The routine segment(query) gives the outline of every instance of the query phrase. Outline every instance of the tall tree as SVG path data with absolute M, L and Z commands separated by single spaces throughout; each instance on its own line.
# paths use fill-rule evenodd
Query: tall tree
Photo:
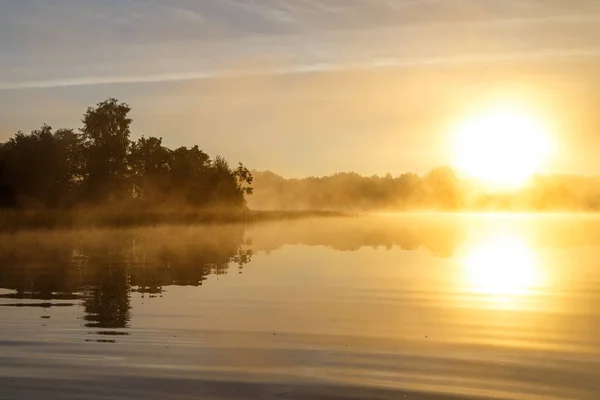
M 128 183 L 128 172 L 127 157 L 130 140 L 130 127 L 132 120 L 129 116 L 130 106 L 124 103 L 119 103 L 116 99 L 112 98 L 97 104 L 95 108 L 89 107 L 82 120 L 83 126 L 81 130 L 83 137 L 83 145 L 86 164 L 84 171 L 85 183 L 84 191 L 88 201 L 97 202 L 109 199 L 122 199 L 128 195 L 131 195 Z

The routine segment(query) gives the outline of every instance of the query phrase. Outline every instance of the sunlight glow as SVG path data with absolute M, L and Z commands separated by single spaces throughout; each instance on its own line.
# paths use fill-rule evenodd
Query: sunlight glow
M 456 128 L 454 134 L 454 163 L 460 173 L 469 178 L 477 180 L 482 184 L 501 189 L 514 188 L 521 186 L 534 174 L 540 172 L 545 168 L 553 149 L 548 130 L 538 121 L 524 111 L 509 107 L 496 107 L 488 112 L 459 124 Z
M 536 253 L 518 235 L 499 235 L 486 238 L 472 247 L 462 258 L 462 265 L 464 269 L 466 284 L 471 292 L 504 298 L 528 294 L 541 283 L 541 272 L 537 262 Z

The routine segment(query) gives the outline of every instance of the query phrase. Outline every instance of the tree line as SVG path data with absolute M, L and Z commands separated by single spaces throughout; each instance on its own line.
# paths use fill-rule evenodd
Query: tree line
M 449 168 L 440 167 L 433 170 L 423 177 L 412 173 L 406 173 L 396 177 L 391 175 L 366 177 L 353 172 L 335 174 L 330 176 L 286 179 L 270 171 L 263 172 L 253 171 L 255 192 L 250 204 L 251 208 L 281 209 L 301 209 L 354 210 L 363 211 L 387 209 L 402 209 L 429 208 L 455 209 L 459 207 L 460 200 L 454 172 Z
M 131 106 L 111 98 L 87 109 L 82 119 L 82 127 L 77 131 L 73 129 L 55 129 L 46 124 L 28 134 L 19 131 L 7 141 L 0 144 L 0 208 L 27 208 L 60 209 L 87 206 L 121 205 L 141 207 L 212 207 L 216 206 L 235 207 L 245 207 L 246 196 L 252 193 L 252 174 L 241 163 L 233 169 L 223 157 L 211 158 L 197 146 L 183 147 L 172 150 L 163 145 L 162 138 L 142 137 L 135 141 L 130 138 L 132 120 L 129 116 Z
M 252 171 L 254 178 L 254 194 L 249 201 L 249 206 L 254 209 L 304 209 L 360 211 L 399 210 L 486 211 L 549 211 L 553 210 L 590 211 L 600 210 L 600 178 L 564 175 L 534 176 L 526 186 L 511 190 L 496 191 L 487 189 L 478 183 L 459 178 L 450 167 L 438 167 L 421 176 L 413 173 L 405 173 L 395 177 L 390 174 L 383 176 L 362 176 L 356 173 L 338 173 L 330 176 L 287 179 L 270 171 L 261 172 Z

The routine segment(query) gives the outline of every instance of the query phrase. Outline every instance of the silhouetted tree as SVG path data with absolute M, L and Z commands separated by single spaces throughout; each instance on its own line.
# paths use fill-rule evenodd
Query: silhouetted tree
M 212 187 L 216 188 L 211 197 L 216 204 L 223 204 L 239 206 L 243 204 L 244 200 L 244 192 L 240 181 L 234 170 L 233 172 L 224 158 L 217 156 L 211 165 L 209 176 L 209 180 Z
M 84 115 L 82 122 L 83 147 L 85 163 L 84 176 L 84 187 L 86 199 L 93 202 L 105 201 L 110 195 L 120 199 L 128 193 L 128 172 L 127 157 L 130 144 L 130 127 L 132 120 L 128 115 L 131 109 L 126 103 L 119 103 L 116 99 L 112 98 L 97 104 L 95 108 L 90 107 Z
M 132 120 L 129 116 L 130 107 L 112 98 L 87 109 L 83 117 L 81 134 L 69 129 L 60 129 L 54 132 L 50 126 L 45 125 L 29 134 L 19 132 L 5 143 L 0 143 L 0 207 L 19 207 L 42 208 L 75 207 L 84 204 L 103 205 L 108 202 L 127 206 L 162 207 L 167 201 L 174 206 L 212 207 L 216 205 L 232 207 L 241 207 L 245 205 L 245 196 L 252 194 L 252 174 L 240 163 L 236 170 L 232 170 L 223 158 L 217 157 L 213 160 L 197 146 L 179 148 L 173 151 L 162 145 L 162 138 L 142 137 L 133 143 L 129 138 Z
M 234 174 L 236 178 L 238 191 L 244 195 L 251 195 L 253 192 L 253 188 L 249 185 L 251 185 L 253 181 L 253 177 L 250 171 L 241 163 L 239 163 L 238 167 L 235 171 Z
M 0 155 L 2 168 L 0 181 L 3 188 L 5 205 L 12 204 L 21 206 L 34 205 L 46 207 L 54 207 L 65 206 L 67 202 L 74 202 L 77 196 L 78 186 L 77 178 L 80 169 L 79 146 L 78 137 L 73 131 L 62 129 L 53 133 L 51 126 L 45 125 L 39 129 L 32 132 L 28 135 L 20 132 L 3 145 Z
M 171 190 L 170 173 L 173 158 L 171 151 L 162 145 L 162 138 L 149 137 L 148 138 L 143 137 L 132 143 L 129 158 L 129 164 L 132 176 L 133 192 L 133 196 L 155 204 L 159 204 L 165 200 Z
M 10 176 L 8 173 L 7 166 L 6 151 L 7 153 L 6 145 L 0 143 L 0 207 L 9 207 L 14 206 L 16 201 L 15 197 L 14 188 L 10 181 L 9 182 Z
M 78 201 L 81 195 L 81 191 L 82 175 L 84 163 L 81 144 L 81 136 L 77 134 L 71 129 L 59 129 L 54 134 L 55 155 L 54 162 L 54 166 L 49 166 L 50 168 L 54 167 L 55 173 L 55 183 L 51 191 L 52 203 L 48 205 L 72 206 Z
M 176 196 L 194 205 L 202 205 L 208 202 L 207 190 L 209 189 L 208 174 L 210 167 L 210 157 L 196 146 L 189 149 L 186 147 L 180 147 L 173 152 L 173 158 L 171 170 L 171 178 Z

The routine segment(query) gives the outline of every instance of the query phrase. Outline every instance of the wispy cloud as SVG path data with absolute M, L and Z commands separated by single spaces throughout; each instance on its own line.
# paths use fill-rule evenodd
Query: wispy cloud
M 234 75 L 283 74 L 363 68 L 441 66 L 462 63 L 505 62 L 572 57 L 597 57 L 600 44 L 600 3 L 582 0 L 554 0 L 545 2 L 529 0 L 437 0 L 173 0 L 166 3 L 160 0 L 108 0 L 104 2 L 89 0 L 30 0 L 26 2 L 0 2 L 0 37 L 9 39 L 0 41 L 0 90 L 126 83 L 156 82 L 211 78 Z M 238 67 L 264 58 L 284 66 L 257 69 Z
M 151 83 L 209 79 L 300 74 L 339 71 L 384 69 L 389 68 L 411 68 L 432 66 L 436 67 L 467 66 L 477 64 L 489 64 L 510 63 L 543 60 L 567 60 L 572 61 L 584 59 L 600 59 L 600 46 L 575 49 L 542 49 L 535 52 L 502 53 L 492 54 L 469 54 L 447 57 L 413 58 L 386 58 L 376 59 L 366 62 L 336 64 L 332 63 L 317 63 L 284 67 L 241 70 L 210 70 L 195 72 L 173 72 L 160 74 L 109 76 L 91 76 L 59 79 L 55 80 L 38 80 L 15 82 L 0 82 L 0 90 L 7 90 L 30 89 L 117 84 Z

